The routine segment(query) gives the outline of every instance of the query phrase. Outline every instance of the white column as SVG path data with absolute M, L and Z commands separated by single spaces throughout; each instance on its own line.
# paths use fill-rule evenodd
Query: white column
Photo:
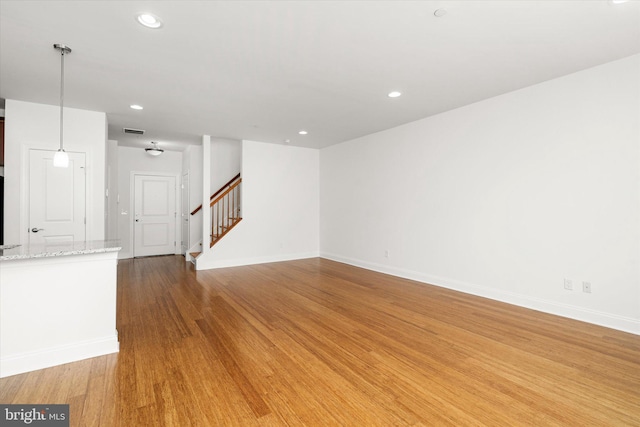
M 202 222 L 202 244 L 203 252 L 207 252 L 210 248 L 211 219 L 210 204 L 211 188 L 210 190 L 211 160 L 211 139 L 210 135 L 203 135 L 202 140 L 203 153 L 202 158 Z

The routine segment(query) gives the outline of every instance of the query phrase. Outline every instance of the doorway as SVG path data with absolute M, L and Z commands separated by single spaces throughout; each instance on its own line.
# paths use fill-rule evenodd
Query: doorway
M 86 240 L 86 180 L 85 153 L 67 152 L 69 156 L 69 166 L 65 168 L 53 167 L 53 160 L 55 151 L 34 149 L 29 149 L 29 183 L 28 187 L 29 195 L 29 223 L 28 228 L 29 244 L 53 244 L 61 242 L 80 242 Z
M 150 175 L 134 174 L 134 208 L 133 225 L 134 233 L 133 256 L 137 257 L 170 254 L 174 254 L 176 250 L 176 177 L 164 175 Z

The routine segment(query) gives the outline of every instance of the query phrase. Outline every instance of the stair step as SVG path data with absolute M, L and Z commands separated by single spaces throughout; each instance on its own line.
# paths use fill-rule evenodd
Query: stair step
M 200 252 L 191 252 L 190 254 L 192 258 L 196 258 L 202 253 Z

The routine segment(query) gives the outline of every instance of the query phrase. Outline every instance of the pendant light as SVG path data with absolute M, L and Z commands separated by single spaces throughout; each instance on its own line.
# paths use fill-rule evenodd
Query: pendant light
M 72 51 L 69 47 L 63 44 L 54 44 L 53 47 L 61 53 L 61 68 L 60 113 L 60 147 L 54 156 L 53 162 L 53 166 L 56 167 L 66 168 L 69 164 L 69 157 L 63 148 L 63 112 L 64 90 L 64 56 Z
M 147 153 L 148 154 L 152 156 L 157 156 L 161 155 L 164 151 L 164 150 L 159 148 L 157 142 L 152 142 L 150 143 L 154 146 L 151 148 L 146 148 L 145 150 Z

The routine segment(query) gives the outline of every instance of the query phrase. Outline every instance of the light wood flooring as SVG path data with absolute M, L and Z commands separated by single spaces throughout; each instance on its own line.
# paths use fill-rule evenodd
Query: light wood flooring
M 70 403 L 72 426 L 475 426 L 640 426 L 640 337 L 320 259 L 312 259 L 197 272 L 178 255 L 120 261 L 118 269 L 118 324 L 120 353 L 0 379 L 0 403 Z

